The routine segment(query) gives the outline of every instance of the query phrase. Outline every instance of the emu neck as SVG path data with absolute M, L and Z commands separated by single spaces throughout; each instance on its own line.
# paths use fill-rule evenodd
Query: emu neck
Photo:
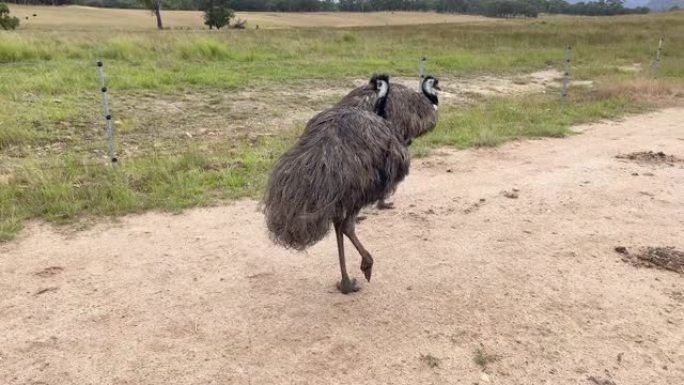
M 376 103 L 375 109 L 375 113 L 384 119 L 387 119 L 386 108 L 387 97 L 381 97 Z
M 438 98 L 436 94 L 428 92 L 424 87 L 422 89 L 423 93 L 433 105 L 434 106 L 436 107 L 438 104 Z

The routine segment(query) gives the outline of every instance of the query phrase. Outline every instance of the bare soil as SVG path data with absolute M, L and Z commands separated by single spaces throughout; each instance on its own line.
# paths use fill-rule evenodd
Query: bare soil
M 86 231 L 66 231 L 35 222 L 14 242 L 0 246 L 0 384 L 525 384 L 684 384 L 684 279 L 679 273 L 655 269 L 641 269 L 622 262 L 615 245 L 667 245 L 684 250 L 684 164 L 668 167 L 617 160 L 615 155 L 649 149 L 683 157 L 684 109 L 678 108 L 613 122 L 576 127 L 581 134 L 569 138 L 517 141 L 495 149 L 449 150 L 413 163 L 412 173 L 394 196 L 395 210 L 366 210 L 367 219 L 358 225 L 359 236 L 376 259 L 372 283 L 363 283 L 361 292 L 346 296 L 334 290 L 339 275 L 334 237 L 329 237 L 303 254 L 285 250 L 270 244 L 256 201 L 245 200 L 223 207 L 190 210 L 180 215 L 149 213 L 98 225 Z M 350 272 L 359 279 L 358 257 L 348 242 Z M 517 200 L 501 195 L 518 189 Z M 647 168 L 653 176 L 631 176 Z

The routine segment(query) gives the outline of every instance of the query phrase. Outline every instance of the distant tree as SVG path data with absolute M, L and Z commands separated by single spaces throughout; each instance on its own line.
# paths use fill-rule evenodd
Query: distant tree
M 636 8 L 629 10 L 631 9 L 625 9 L 625 11 L 630 11 L 631 13 L 638 14 L 646 14 L 650 12 L 650 9 L 647 7 L 636 7 Z
M 433 10 L 438 12 L 489 15 L 495 17 L 517 17 L 524 16 L 533 17 L 539 13 L 584 15 L 599 16 L 641 13 L 648 13 L 648 7 L 625 8 L 625 0 L 479 0 L 214 0 L 214 4 L 221 3 L 225 8 L 237 11 L 298 12 L 331 11 L 375 12 L 380 11 L 418 11 Z M 206 10 L 208 0 L 0 0 L 8 3 L 54 5 L 75 4 L 99 7 L 120 8 L 148 8 L 157 16 L 158 28 L 162 26 L 160 11 L 163 3 L 164 10 Z M 682 6 L 682 0 L 651 0 L 650 4 L 660 4 L 654 9 L 665 10 L 674 5 Z M 236 21 L 231 20 L 231 25 Z
M 7 30 L 12 30 L 16 29 L 19 25 L 19 18 L 10 15 L 8 6 L 4 3 L 0 3 L 0 29 Z
M 157 26 L 158 29 L 162 31 L 163 27 L 161 15 L 161 0 L 141 0 L 144 6 L 148 9 L 156 16 Z
M 232 9 L 228 8 L 228 0 L 207 0 L 203 3 L 204 19 L 204 24 L 208 26 L 211 30 L 214 26 L 218 29 L 225 26 L 229 25 L 230 21 L 234 16 L 234 13 Z
M 567 2 L 563 0 L 549 0 L 547 3 L 546 7 L 548 7 L 543 11 L 553 14 L 569 13 L 569 10 L 571 5 Z
M 537 9 L 529 3 L 520 1 L 502 0 L 496 0 L 487 3 L 484 12 L 484 16 L 495 17 L 503 17 L 505 18 L 521 16 L 530 17 L 537 17 L 538 13 Z
M 458 13 L 465 13 L 468 9 L 468 0 L 444 0 L 441 5 L 441 12 Z

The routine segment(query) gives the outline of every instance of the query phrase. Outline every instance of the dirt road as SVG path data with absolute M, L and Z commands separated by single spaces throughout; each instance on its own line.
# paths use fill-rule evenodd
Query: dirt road
M 243 201 L 226 207 L 192 210 L 180 215 L 149 213 L 73 234 L 40 225 L 31 225 L 16 242 L 0 246 L 0 384 L 536 384 L 671 385 L 684 383 L 684 277 L 678 273 L 632 266 L 613 247 L 672 246 L 684 250 L 684 163 L 642 163 L 614 157 L 619 154 L 651 149 L 684 158 L 684 109 L 670 109 L 617 122 L 578 127 L 582 134 L 568 138 L 513 142 L 496 149 L 447 152 L 414 163 L 411 174 L 394 197 L 397 207 L 394 211 L 367 211 L 368 218 L 359 225 L 359 235 L 376 258 L 373 280 L 358 293 L 344 297 L 333 288 L 339 274 L 333 236 L 304 253 L 290 252 L 270 245 L 255 201 Z M 361 279 L 358 256 L 350 250 L 349 267 Z

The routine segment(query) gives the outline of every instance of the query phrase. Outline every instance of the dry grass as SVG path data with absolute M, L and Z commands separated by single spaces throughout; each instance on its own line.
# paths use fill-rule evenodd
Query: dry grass
M 488 364 L 498 361 L 500 357 L 496 355 L 488 353 L 482 348 L 479 348 L 475 351 L 473 361 L 484 370 L 486 369 Z
M 684 99 L 684 83 L 672 81 L 671 79 L 665 80 L 637 78 L 620 81 L 611 81 L 601 85 L 598 89 L 597 92 L 599 98 L 607 98 L 624 97 L 641 101 L 653 107 L 660 107 L 681 106 Z
M 328 27 L 351 27 L 451 23 L 461 23 L 491 21 L 495 20 L 477 16 L 446 14 L 439 14 L 432 12 L 386 12 L 364 13 L 334 12 L 300 13 L 238 12 L 235 17 L 248 21 L 247 28 L 255 28 L 257 24 L 261 28 Z M 52 7 L 38 6 L 27 6 L 10 4 L 10 9 L 13 14 L 21 18 L 21 29 L 33 30 L 118 30 L 135 31 L 152 30 L 156 28 L 155 20 L 149 11 L 126 9 L 107 9 L 77 6 Z M 201 11 L 164 11 L 162 15 L 165 26 L 172 29 L 204 29 Z M 33 18 L 31 14 L 38 14 Z

